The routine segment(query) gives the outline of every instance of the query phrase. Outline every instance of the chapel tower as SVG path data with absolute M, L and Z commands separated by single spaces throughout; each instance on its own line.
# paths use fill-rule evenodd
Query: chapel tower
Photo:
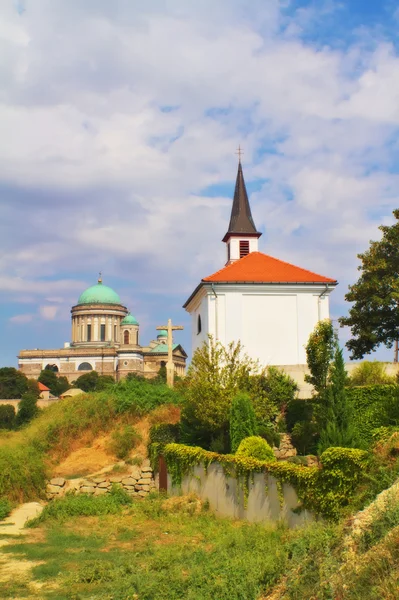
M 229 227 L 222 241 L 226 243 L 227 251 L 227 257 L 226 266 L 242 258 L 251 252 L 258 251 L 258 239 L 262 234 L 258 232 L 253 220 L 244 179 L 241 161 L 239 157 L 239 162 Z

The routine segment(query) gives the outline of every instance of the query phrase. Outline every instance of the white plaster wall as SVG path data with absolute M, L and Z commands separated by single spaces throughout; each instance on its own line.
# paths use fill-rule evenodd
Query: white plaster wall
M 310 335 L 318 321 L 329 317 L 329 300 L 327 296 L 320 297 L 325 287 L 314 288 L 304 287 L 297 289 L 293 286 L 262 286 L 255 284 L 228 286 L 222 284 L 214 286 L 217 298 L 211 288 L 207 288 L 207 296 L 203 297 L 194 308 L 190 307 L 192 318 L 192 344 L 193 352 L 206 340 L 208 333 L 226 346 L 231 342 L 240 340 L 249 356 L 260 361 L 262 366 L 273 365 L 306 365 L 306 353 L 305 348 Z M 197 324 L 198 314 L 201 314 L 202 326 L 202 333 L 197 335 Z

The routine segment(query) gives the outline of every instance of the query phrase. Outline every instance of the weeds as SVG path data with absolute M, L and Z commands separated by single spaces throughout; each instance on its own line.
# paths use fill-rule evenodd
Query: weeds
M 137 446 L 140 441 L 142 441 L 142 437 L 131 424 L 118 427 L 112 434 L 109 446 L 109 451 L 119 459 L 124 459 L 128 457 L 131 450 Z
M 29 521 L 26 526 L 31 528 L 36 527 L 40 524 L 47 521 L 62 522 L 72 517 L 81 516 L 95 516 L 121 513 L 123 507 L 130 505 L 132 501 L 131 497 L 122 489 L 117 487 L 112 487 L 110 494 L 99 496 L 94 496 L 83 494 L 76 495 L 68 494 L 63 498 L 55 500 L 46 505 L 41 514 L 37 517 Z

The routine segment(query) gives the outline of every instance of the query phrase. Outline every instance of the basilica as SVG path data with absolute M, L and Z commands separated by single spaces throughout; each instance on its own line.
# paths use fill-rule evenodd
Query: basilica
M 110 375 L 119 381 L 131 372 L 151 379 L 158 374 L 160 368 L 166 365 L 168 357 L 167 331 L 159 330 L 157 338 L 144 347 L 139 344 L 139 324 L 136 319 L 121 302 L 119 295 L 111 288 L 103 284 L 101 275 L 97 283 L 87 289 L 81 294 L 77 303 L 71 310 L 72 325 L 71 342 L 64 343 L 64 348 L 51 350 L 34 349 L 20 351 L 18 358 L 18 367 L 28 377 L 37 378 L 43 369 L 48 368 L 66 377 L 72 382 L 85 372 L 94 370 L 101 375 Z M 173 344 L 173 363 L 176 376 L 184 376 L 187 355 L 180 344 Z

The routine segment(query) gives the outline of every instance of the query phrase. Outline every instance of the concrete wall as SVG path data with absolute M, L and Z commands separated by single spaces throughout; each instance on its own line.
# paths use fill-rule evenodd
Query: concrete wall
M 184 476 L 181 487 L 172 486 L 171 478 L 168 473 L 167 491 L 171 495 L 177 495 L 193 492 L 203 500 L 208 500 L 211 509 L 221 516 L 243 519 L 253 522 L 277 522 L 283 519 L 291 528 L 297 527 L 308 521 L 313 520 L 313 515 L 308 511 L 303 511 L 299 514 L 292 512 L 298 505 L 298 499 L 294 488 L 288 484 L 282 484 L 283 494 L 283 502 L 281 507 L 277 485 L 277 480 L 272 476 L 262 473 L 254 474 L 253 483 L 249 477 L 249 492 L 247 506 L 244 505 L 244 494 L 242 488 L 235 478 L 226 476 L 221 465 L 213 462 L 208 468 L 207 473 L 202 465 L 195 466 L 190 475 Z

